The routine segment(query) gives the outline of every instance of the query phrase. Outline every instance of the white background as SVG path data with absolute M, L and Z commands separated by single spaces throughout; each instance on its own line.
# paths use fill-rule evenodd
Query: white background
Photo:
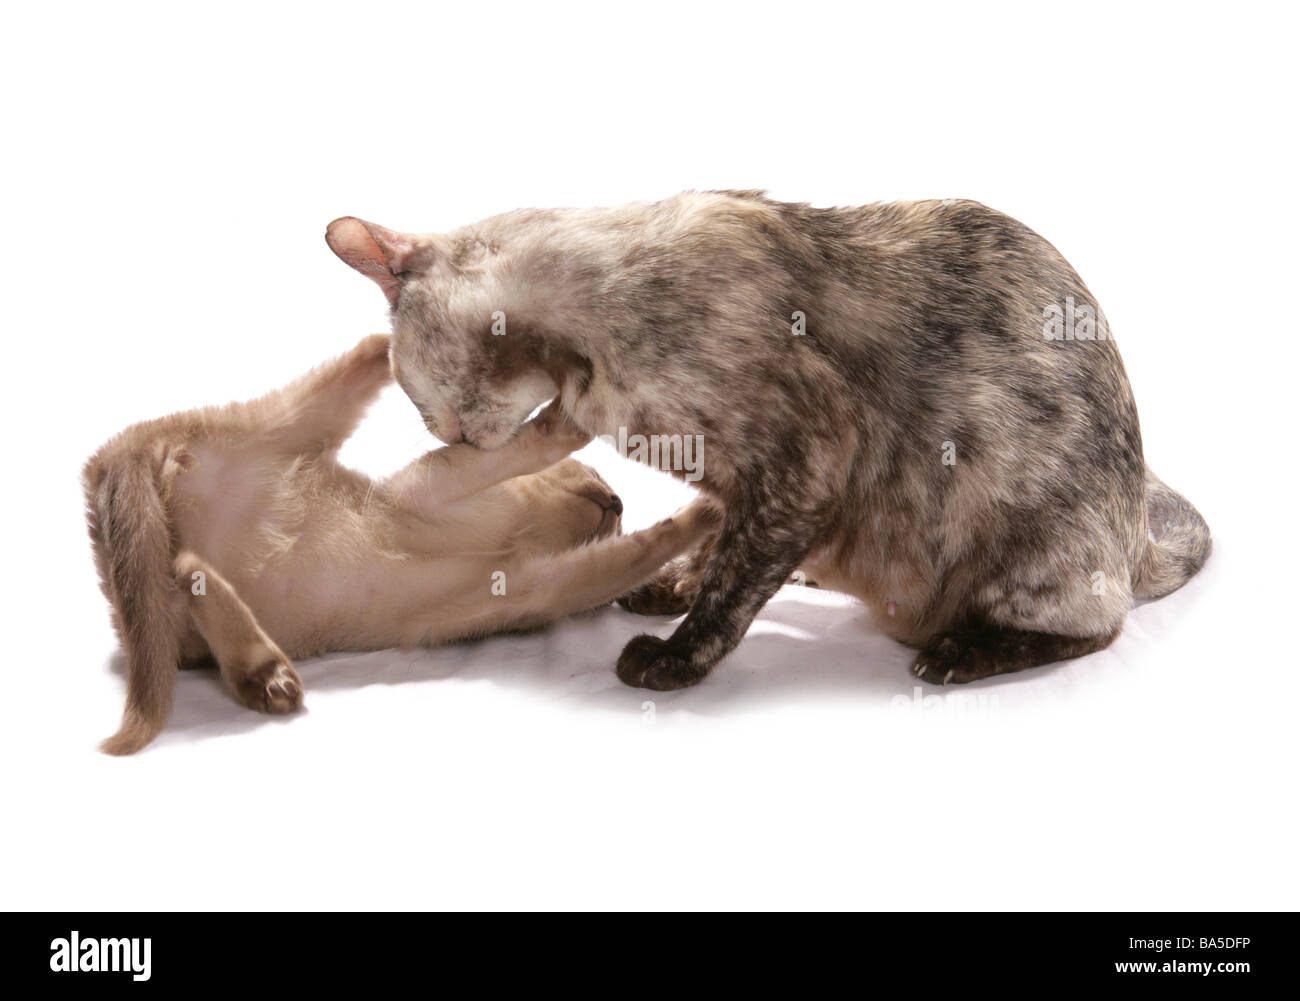
M 764 6 L 413 4 L 7 5 L 3 17 L 3 226 L 5 649 L 0 787 L 0 905 L 17 908 L 853 907 L 858 908 L 1273 908 L 1297 906 L 1294 376 L 1296 255 L 1294 22 L 1287 6 L 944 6 L 796 3 Z M 1138 609 L 1108 652 L 915 703 L 907 651 L 876 634 L 852 601 L 788 587 L 705 685 L 654 698 L 619 685 L 611 668 L 624 641 L 645 627 L 666 636 L 672 624 L 607 609 L 528 638 L 302 663 L 308 711 L 284 721 L 241 710 L 203 673 L 182 676 L 172 723 L 143 754 L 116 761 L 94 749 L 117 726 L 125 680 L 83 528 L 79 465 L 105 438 L 133 421 L 269 390 L 387 323 L 381 293 L 330 254 L 321 236 L 331 218 L 352 213 L 398 229 L 441 230 L 522 205 L 609 204 L 725 185 L 826 205 L 921 197 L 973 197 L 1018 217 L 1058 245 L 1102 301 L 1129 366 L 1151 465 L 1204 512 L 1217 539 L 1211 565 L 1181 593 Z M 408 402 L 394 390 L 345 451 L 348 462 L 384 474 L 430 446 Z M 672 511 L 684 489 L 595 445 L 586 452 L 622 492 L 633 527 Z

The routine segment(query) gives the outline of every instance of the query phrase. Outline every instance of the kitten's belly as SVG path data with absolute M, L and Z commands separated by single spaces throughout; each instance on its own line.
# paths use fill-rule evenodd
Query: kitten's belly
M 521 513 L 510 495 L 477 498 L 464 512 L 447 511 L 447 519 L 433 524 L 394 510 L 379 497 L 339 495 L 337 482 L 319 476 L 310 465 L 290 468 L 255 455 L 232 455 L 212 445 L 193 448 L 194 463 L 178 478 L 180 544 L 206 560 L 232 586 L 265 631 L 292 659 L 337 650 L 371 650 L 460 636 L 491 599 L 492 571 L 512 565 Z
M 266 631 L 290 657 L 307 657 L 331 651 L 364 651 L 437 642 L 465 635 L 470 624 L 495 602 L 493 572 L 514 566 L 515 552 L 498 537 L 476 538 L 473 532 L 456 533 L 453 525 L 421 532 L 413 539 L 403 539 L 385 519 L 377 524 L 355 521 L 350 510 L 322 525 L 309 525 L 299 533 L 292 549 L 268 563 L 260 573 L 243 572 L 239 588 Z
M 200 444 L 189 447 L 193 462 L 176 477 L 174 489 L 179 501 L 176 519 L 181 546 L 191 550 L 217 568 L 223 575 L 236 570 L 249 559 L 252 540 L 283 532 L 282 520 L 272 514 L 272 488 L 284 474 L 277 463 L 254 456 L 230 453 L 213 445 Z
M 392 616 L 401 559 L 380 549 L 365 531 L 346 531 L 335 525 L 324 531 L 312 524 L 289 526 L 273 522 L 263 527 L 283 532 L 286 527 L 297 530 L 286 536 L 292 540 L 288 548 L 262 561 L 256 551 L 236 557 L 233 583 L 268 634 L 292 657 L 309 656 L 329 650 L 373 649 L 387 645 L 387 624 Z

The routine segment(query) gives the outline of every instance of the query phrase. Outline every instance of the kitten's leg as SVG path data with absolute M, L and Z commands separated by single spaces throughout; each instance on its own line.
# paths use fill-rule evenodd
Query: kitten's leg
M 211 649 L 223 679 L 236 699 L 245 706 L 264 712 L 281 714 L 296 711 L 302 705 L 302 684 L 289 659 L 260 627 L 251 611 L 227 581 L 209 565 L 191 552 L 181 552 L 174 562 L 178 585 L 190 594 L 190 610 L 197 628 Z
M 689 610 L 700 592 L 704 572 L 712 555 L 713 539 L 702 546 L 673 560 L 649 581 L 618 598 L 618 603 L 628 611 L 647 616 L 683 614 Z M 820 587 L 819 582 L 804 578 L 801 582 L 811 587 Z
M 483 580 L 484 599 L 476 602 L 475 611 L 450 623 L 426 613 L 405 640 L 423 644 L 466 635 L 479 635 L 510 628 L 525 628 L 545 624 L 563 617 L 603 605 L 650 576 L 667 561 L 717 530 L 722 514 L 711 501 L 702 499 L 651 527 L 626 535 L 610 537 L 559 553 L 534 558 L 505 572 L 501 594 L 491 591 L 491 581 Z
M 533 420 L 523 425 L 511 440 L 499 449 L 485 450 L 466 444 L 449 445 L 428 453 L 387 480 L 387 487 L 401 503 L 427 516 L 435 516 L 440 508 L 473 495 L 493 485 L 518 476 L 539 472 L 560 461 L 592 439 L 563 416 L 556 404 L 552 404 Z
M 681 615 L 689 610 L 699 592 L 702 576 L 711 556 L 712 546 L 708 543 L 696 550 L 679 556 L 663 567 L 651 580 L 619 597 L 617 602 L 627 610 L 639 615 Z
M 631 640 L 623 650 L 616 668 L 619 678 L 631 686 L 670 691 L 700 682 L 720 659 L 736 647 L 758 611 L 776 592 L 813 547 L 821 519 L 772 503 L 771 498 L 782 494 L 772 490 L 766 505 L 738 506 L 728 510 L 722 531 L 718 534 L 700 580 L 699 590 L 688 614 L 667 641 L 646 633 Z
M 367 337 L 349 352 L 321 366 L 282 389 L 254 403 L 253 408 L 264 408 L 260 416 L 280 447 L 287 452 L 308 454 L 339 448 L 355 430 L 366 410 L 392 378 L 388 361 L 389 336 L 376 334 Z
M 944 633 L 935 638 L 915 660 L 912 670 L 917 677 L 937 684 L 966 683 L 994 675 L 1014 672 L 1050 663 L 1079 657 L 1107 647 L 1119 633 L 1119 627 L 1106 634 L 1078 637 L 1005 628 L 993 625 L 983 625 Z
M 606 539 L 557 554 L 532 560 L 524 568 L 523 583 L 540 600 L 533 611 L 524 606 L 524 614 L 539 614 L 547 621 L 605 604 L 643 581 L 664 563 L 717 530 L 722 520 L 721 511 L 710 499 L 699 499 L 671 517 L 647 529 Z

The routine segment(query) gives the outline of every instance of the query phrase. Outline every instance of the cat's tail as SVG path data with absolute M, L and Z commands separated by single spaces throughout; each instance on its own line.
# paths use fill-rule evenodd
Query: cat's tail
M 179 630 L 174 620 L 173 596 L 176 586 L 172 566 L 170 529 L 155 472 L 156 464 L 147 452 L 141 451 L 104 465 L 92 459 L 85 472 L 88 523 L 103 587 L 113 606 L 128 665 L 127 702 L 119 730 L 101 744 L 101 750 L 114 755 L 133 754 L 152 740 L 161 729 L 170 712 L 179 660 Z
M 1134 576 L 1133 592 L 1136 597 L 1157 598 L 1166 595 L 1179 588 L 1201 569 L 1210 555 L 1212 543 L 1208 525 L 1193 505 L 1183 496 L 1166 485 L 1147 467 L 1145 489 L 1148 525 L 1152 538 L 1148 538 L 1146 550 Z

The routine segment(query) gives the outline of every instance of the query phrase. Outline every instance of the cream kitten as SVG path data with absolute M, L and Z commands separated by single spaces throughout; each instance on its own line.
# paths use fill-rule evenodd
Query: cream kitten
M 667 561 L 707 538 L 719 519 L 703 502 L 641 532 L 620 536 L 621 502 L 594 470 L 566 456 L 589 439 L 551 408 L 526 425 L 505 446 L 490 452 L 460 443 L 430 452 L 385 481 L 376 481 L 338 464 L 336 453 L 390 377 L 387 336 L 375 335 L 341 357 L 268 396 L 246 403 L 186 412 L 130 427 L 101 448 L 83 470 L 90 531 L 101 581 L 129 662 L 127 704 L 120 730 L 101 746 L 110 754 L 132 754 L 158 734 L 170 711 L 176 668 L 215 662 L 231 692 L 245 706 L 274 714 L 300 708 L 303 688 L 290 660 L 326 653 L 424 645 L 549 622 L 605 603 L 648 580 Z

